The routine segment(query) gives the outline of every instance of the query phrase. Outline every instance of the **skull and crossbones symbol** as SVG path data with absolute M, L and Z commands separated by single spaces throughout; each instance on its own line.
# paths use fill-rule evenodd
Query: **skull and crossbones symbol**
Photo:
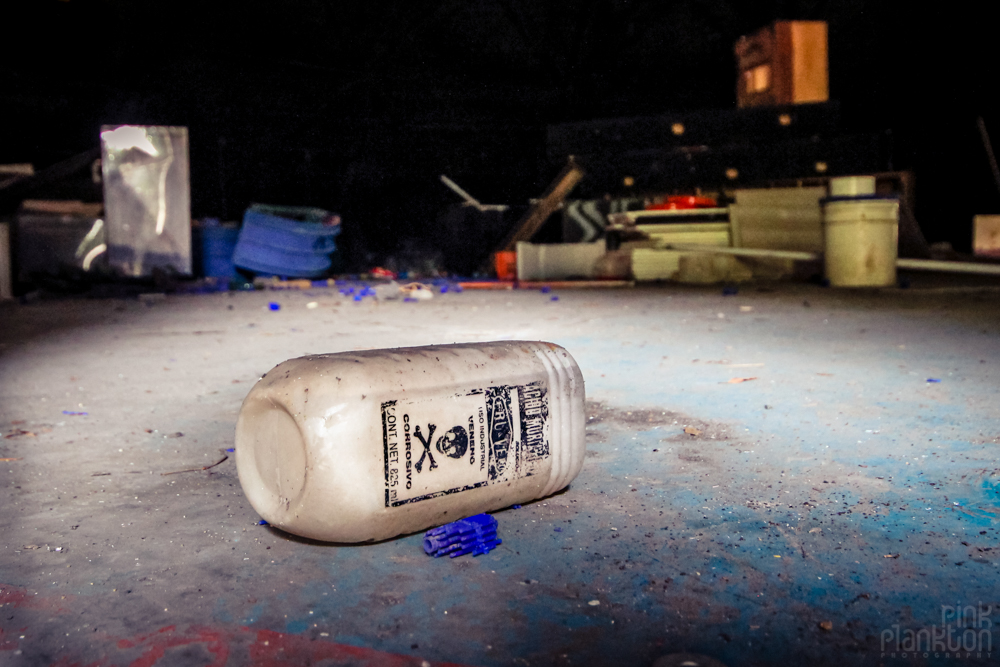
M 436 441 L 436 448 L 440 453 L 451 458 L 458 459 L 462 458 L 468 450 L 469 444 L 469 438 L 465 429 L 460 426 L 455 426 L 449 430 Z M 437 469 L 438 465 L 434 458 L 430 447 L 436 427 L 434 424 L 428 424 L 428 432 L 425 438 L 418 425 L 413 434 L 423 444 L 423 451 L 420 458 L 415 465 L 417 472 L 421 472 L 425 458 L 430 458 L 430 470 Z

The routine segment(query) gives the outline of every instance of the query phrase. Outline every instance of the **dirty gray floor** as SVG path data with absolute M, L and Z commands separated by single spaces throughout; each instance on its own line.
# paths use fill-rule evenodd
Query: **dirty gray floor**
M 662 655 L 691 650 L 730 664 L 995 664 L 995 621 L 1000 620 L 1000 389 L 1000 290 L 917 280 L 909 290 L 854 292 L 791 284 L 751 287 L 726 297 L 719 288 L 646 287 L 626 290 L 453 292 L 420 303 L 356 301 L 336 289 L 176 296 L 146 304 L 133 300 L 69 300 L 0 306 L 0 663 L 7 665 L 424 665 L 648 665 Z M 262 525 L 242 494 L 231 458 L 211 468 L 231 446 L 238 406 L 256 378 L 284 359 L 309 353 L 509 338 L 550 340 L 570 349 L 585 374 L 589 404 L 588 454 L 582 474 L 564 493 L 497 514 L 502 546 L 481 558 L 429 559 L 417 534 L 369 546 L 333 546 L 299 539 Z

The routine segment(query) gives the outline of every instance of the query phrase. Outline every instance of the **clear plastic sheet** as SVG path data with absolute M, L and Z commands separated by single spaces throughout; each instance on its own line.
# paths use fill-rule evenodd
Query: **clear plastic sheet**
M 101 138 L 107 242 L 107 260 L 110 267 L 126 276 L 148 276 L 156 269 L 172 270 L 182 274 L 191 274 L 191 239 L 188 134 L 186 127 L 124 125 L 102 127 Z

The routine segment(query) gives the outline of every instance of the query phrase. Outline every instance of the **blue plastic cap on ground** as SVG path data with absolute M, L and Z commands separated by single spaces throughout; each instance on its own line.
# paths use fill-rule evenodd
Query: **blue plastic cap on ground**
M 498 523 L 495 518 L 487 514 L 480 514 L 429 530 L 425 534 L 423 542 L 425 553 L 435 557 L 447 555 L 452 558 L 471 553 L 475 556 L 487 553 L 503 542 L 497 538 L 496 530 Z
M 281 307 L 279 303 L 274 302 L 270 302 L 269 305 L 269 309 L 272 311 L 276 311 L 280 309 Z

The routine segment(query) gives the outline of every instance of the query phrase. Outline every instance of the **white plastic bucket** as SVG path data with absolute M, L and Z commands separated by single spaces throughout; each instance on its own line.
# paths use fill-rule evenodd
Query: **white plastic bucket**
M 839 177 L 831 178 L 829 182 L 829 193 L 831 197 L 856 197 L 861 196 L 874 195 L 876 190 L 876 180 L 874 176 L 845 176 Z
M 896 284 L 896 266 L 898 242 L 898 200 L 883 198 L 856 198 L 839 200 L 827 200 L 824 205 L 825 272 L 831 286 L 858 287 L 889 286 Z

